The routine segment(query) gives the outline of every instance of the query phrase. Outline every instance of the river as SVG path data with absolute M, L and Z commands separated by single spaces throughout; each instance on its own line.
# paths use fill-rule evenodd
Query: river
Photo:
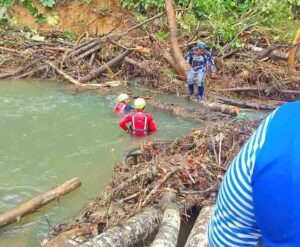
M 82 185 L 79 189 L 44 207 L 37 212 L 24 218 L 19 222 L 5 227 L 0 230 L 0 247 L 37 247 L 49 229 L 47 221 L 52 225 L 59 223 L 75 215 L 87 202 L 100 194 L 111 175 L 115 161 L 120 159 L 124 151 L 131 147 L 136 146 L 139 142 L 130 137 L 117 126 L 118 119 L 112 112 L 115 96 L 86 93 L 73 93 L 65 83 L 29 81 L 0 81 L 0 88 L 0 212 L 10 209 L 40 193 L 44 192 L 57 185 L 77 176 L 81 178 Z M 160 129 L 151 138 L 169 140 L 187 133 L 197 124 L 180 119 L 150 108 Z

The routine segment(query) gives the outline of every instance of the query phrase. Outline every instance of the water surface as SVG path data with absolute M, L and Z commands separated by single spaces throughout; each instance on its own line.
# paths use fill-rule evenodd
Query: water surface
M 44 207 L 37 212 L 24 218 L 18 223 L 0 229 L 0 247 L 31 247 L 38 246 L 48 230 L 48 222 L 54 225 L 76 214 L 87 202 L 100 194 L 105 184 L 109 181 L 115 161 L 121 158 L 124 151 L 131 147 L 137 145 L 137 141 L 129 137 L 126 133 L 121 131 L 117 124 L 118 118 L 112 114 L 115 96 L 111 96 L 87 93 L 71 94 L 67 84 L 50 82 L 0 81 L 0 212 L 13 208 L 18 204 L 31 198 L 38 193 L 44 192 L 57 185 L 77 176 L 81 178 L 82 185 L 79 189 Z M 153 138 L 169 140 L 189 132 L 196 124 L 176 118 L 162 112 L 151 109 L 160 130 L 151 137 Z

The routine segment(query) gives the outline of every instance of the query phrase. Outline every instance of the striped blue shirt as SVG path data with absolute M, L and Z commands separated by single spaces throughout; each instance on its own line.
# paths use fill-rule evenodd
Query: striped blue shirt
M 209 246 L 214 247 L 248 247 L 256 246 L 262 243 L 268 247 L 278 246 L 293 247 L 300 246 L 300 194 L 300 101 L 281 106 L 267 117 L 244 146 L 232 162 L 226 174 L 220 187 L 215 211 L 212 215 L 208 230 Z

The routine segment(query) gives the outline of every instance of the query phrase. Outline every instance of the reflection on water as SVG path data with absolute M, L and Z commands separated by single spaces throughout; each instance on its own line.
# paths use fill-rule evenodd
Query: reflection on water
M 119 159 L 124 151 L 131 147 L 136 145 L 138 141 L 131 138 L 124 132 L 120 130 L 117 124 L 118 118 L 111 113 L 114 102 L 114 96 L 104 96 L 92 94 L 79 94 L 73 95 L 65 91 L 66 84 L 44 83 L 30 83 L 1 81 L 0 87 L 0 212 L 9 209 L 39 193 L 46 191 L 55 185 L 60 184 L 73 177 L 79 176 L 82 181 L 82 187 L 68 195 L 42 208 L 36 213 L 26 217 L 19 223 L 0 229 L 0 247 L 11 247 L 36 246 L 48 230 L 47 220 L 53 225 L 73 216 L 91 199 L 98 195 L 110 178 L 115 160 Z M 152 138 L 163 139 L 170 139 L 188 132 L 196 125 L 180 119 L 175 119 L 167 114 L 160 112 L 154 111 L 154 117 L 160 129 Z

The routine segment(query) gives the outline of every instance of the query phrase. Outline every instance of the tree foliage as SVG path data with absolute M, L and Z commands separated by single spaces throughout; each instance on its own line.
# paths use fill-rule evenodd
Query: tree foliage
M 258 26 L 270 29 L 279 29 L 283 26 L 285 26 L 292 20 L 299 19 L 300 15 L 300 0 L 208 0 L 204 1 L 200 0 L 175 0 L 175 3 L 179 8 L 188 9 L 188 11 L 183 11 L 181 15 L 177 15 L 178 22 L 181 27 L 188 32 L 191 32 L 199 21 L 201 27 L 211 31 L 213 35 L 213 42 L 217 44 L 223 45 L 228 42 L 232 42 L 234 46 L 238 47 L 241 45 L 237 37 L 240 32 L 254 26 Z M 121 0 L 122 5 L 127 8 L 147 12 L 155 10 L 161 12 L 164 8 L 164 0 Z

